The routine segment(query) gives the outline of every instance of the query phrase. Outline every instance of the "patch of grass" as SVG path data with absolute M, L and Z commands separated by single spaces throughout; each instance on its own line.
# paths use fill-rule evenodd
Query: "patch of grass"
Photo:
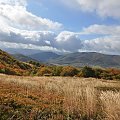
M 97 90 L 104 91 L 110 91 L 119 92 L 120 91 L 120 87 L 96 87 Z

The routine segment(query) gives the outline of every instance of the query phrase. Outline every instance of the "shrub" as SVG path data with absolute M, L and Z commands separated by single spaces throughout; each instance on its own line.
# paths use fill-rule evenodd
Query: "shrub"
M 4 69 L 0 69 L 0 73 L 5 73 L 5 69 L 3 68 Z
M 33 76 L 37 74 L 38 70 L 38 68 L 34 66 L 30 72 L 30 75 Z
M 120 69 L 110 68 L 106 70 L 108 71 L 106 72 L 112 73 L 110 74 L 116 75 L 120 74 Z
M 109 80 L 113 80 L 113 75 L 109 73 L 105 72 L 104 71 L 101 75 L 101 78 L 104 79 Z
M 86 66 L 82 68 L 81 73 L 80 72 L 81 77 L 87 77 L 85 78 L 90 77 L 95 77 L 95 71 L 90 67 Z
M 116 79 L 120 80 L 120 74 L 118 75 L 116 75 L 115 78 Z
M 75 68 L 70 66 L 65 66 L 67 67 L 63 67 L 62 70 L 61 74 L 59 75 L 64 76 L 73 76 L 77 75 L 79 71 Z
M 52 74 L 52 70 L 50 68 L 46 67 L 42 67 L 38 72 L 37 74 L 38 76 L 42 76 L 46 74 Z
M 53 75 L 56 76 L 60 76 L 61 72 L 63 67 L 61 66 L 55 66 L 53 69 Z
M 30 61 L 27 63 L 34 65 L 38 67 L 40 67 L 42 65 L 38 62 L 34 61 Z
M 101 78 L 101 74 L 105 71 L 104 70 L 99 68 L 96 68 L 94 69 L 95 73 L 95 78 L 99 78 L 100 79 Z

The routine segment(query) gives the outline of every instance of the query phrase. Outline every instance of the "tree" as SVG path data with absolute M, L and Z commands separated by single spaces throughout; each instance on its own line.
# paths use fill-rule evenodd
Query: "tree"
M 95 71 L 90 67 L 86 66 L 82 68 L 81 73 L 81 77 L 95 77 Z

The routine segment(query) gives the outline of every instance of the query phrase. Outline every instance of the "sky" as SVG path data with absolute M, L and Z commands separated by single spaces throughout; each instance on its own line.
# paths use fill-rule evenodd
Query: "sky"
M 108 54 L 115 54 L 120 55 L 120 1 L 118 0 L 0 0 L 0 48 L 2 49 L 6 48 L 21 49 L 39 50 L 46 51 L 50 51 L 58 53 L 83 52 L 96 52 Z

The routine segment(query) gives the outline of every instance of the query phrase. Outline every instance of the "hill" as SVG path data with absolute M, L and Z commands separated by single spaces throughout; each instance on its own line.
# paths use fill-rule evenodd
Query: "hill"
M 87 65 L 90 66 L 94 66 L 109 67 L 115 67 L 120 68 L 120 56 L 118 55 L 109 55 L 93 52 L 75 52 L 77 53 L 73 53 L 61 56 L 60 57 L 55 59 L 49 60 L 50 63 L 55 64 L 61 65 L 65 65 L 80 66 L 78 67 Z
M 38 62 L 38 61 L 30 57 L 26 56 L 22 54 L 11 54 L 12 56 L 18 60 L 23 62 L 34 61 Z
M 5 52 L 0 49 L 0 72 L 3 73 L 10 74 L 11 76 L 11 74 L 15 75 L 13 74 L 17 75 L 21 75 L 22 74 L 23 75 L 32 69 L 32 68 L 29 64 L 22 62 L 21 62 L 17 60 L 9 54 Z
M 30 55 L 28 56 L 39 61 L 47 62 L 48 61 L 51 59 L 55 59 L 61 56 L 57 54 L 52 52 L 41 52 L 39 53 Z
M 17 60 L 9 54 L 1 50 L 0 51 L 0 73 L 2 73 L 12 75 L 30 76 L 32 75 L 33 76 L 69 76 L 88 77 L 92 77 L 102 79 L 102 78 L 107 79 L 113 80 L 114 79 L 120 79 L 120 70 L 118 69 L 105 69 L 93 68 L 85 66 L 86 67 L 81 68 L 77 68 L 70 66 L 59 66 L 48 64 L 42 64 L 39 62 L 34 61 L 24 62 Z M 69 60 L 69 63 L 71 59 L 71 61 L 75 62 L 74 57 L 79 53 L 73 54 L 73 59 L 72 57 L 68 57 L 69 59 L 66 58 L 65 60 Z M 90 59 L 90 56 L 89 59 L 89 63 L 91 62 L 90 60 L 94 60 L 92 54 Z M 87 58 L 83 61 L 88 60 L 88 59 L 87 59 L 89 55 L 87 55 Z M 106 62 L 111 60 L 107 59 L 106 58 Z M 83 55 L 87 53 L 83 53 L 82 53 Z M 60 65 L 62 63 L 61 61 Z M 95 52 L 94 54 L 96 54 Z M 95 55 L 94 57 L 96 57 Z M 99 56 L 98 57 L 99 59 Z

